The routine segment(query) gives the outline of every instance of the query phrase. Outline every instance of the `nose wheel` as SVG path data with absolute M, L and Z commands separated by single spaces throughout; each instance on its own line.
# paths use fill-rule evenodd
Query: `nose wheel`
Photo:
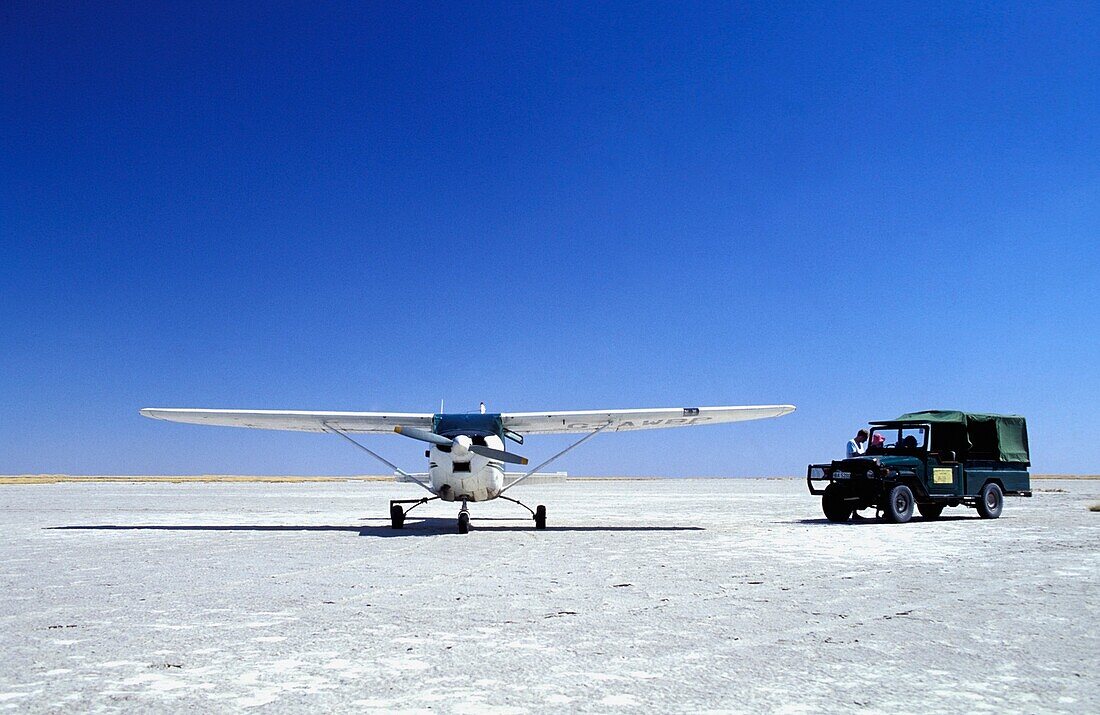
M 469 531 L 470 517 L 466 503 L 464 501 L 458 517 L 458 534 L 467 534 Z

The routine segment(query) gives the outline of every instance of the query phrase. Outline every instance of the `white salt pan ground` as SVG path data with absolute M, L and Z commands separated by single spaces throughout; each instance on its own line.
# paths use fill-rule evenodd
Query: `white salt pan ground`
M 904 525 L 827 524 L 801 481 L 671 480 L 584 482 L 516 488 L 511 494 L 549 507 L 551 530 L 533 532 L 517 507 L 503 503 L 472 505 L 475 531 L 465 537 L 452 533 L 457 506 L 432 503 L 413 512 L 408 530 L 392 532 L 385 517 L 389 498 L 419 496 L 414 486 L 377 483 L 258 484 L 65 484 L 0 487 L 0 584 L 4 595 L 0 632 L 0 709 L 22 712 L 263 710 L 477 712 L 580 711 L 907 712 L 1099 712 L 1100 515 L 1085 509 L 1100 498 L 1100 482 L 1035 482 L 1038 488 L 1068 490 L 1008 501 L 1002 520 L 979 521 L 971 510 L 947 510 L 961 518 Z

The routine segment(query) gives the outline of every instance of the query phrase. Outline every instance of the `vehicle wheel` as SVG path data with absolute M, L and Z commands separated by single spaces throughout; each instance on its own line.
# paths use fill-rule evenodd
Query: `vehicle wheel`
M 940 517 L 945 507 L 945 504 L 932 503 L 934 504 L 918 504 L 917 509 L 923 518 L 929 520 L 934 520 Z
M 470 521 L 468 512 L 460 512 L 458 519 L 458 534 L 467 534 L 469 531 L 469 521 Z
M 538 505 L 534 514 L 535 528 L 538 529 L 546 529 L 546 508 L 542 505 Z
M 914 499 L 911 490 L 906 485 L 899 485 L 894 487 L 889 491 L 886 502 L 883 506 L 883 516 L 886 521 L 894 523 L 907 523 L 911 518 L 914 507 Z
M 999 486 L 995 483 L 988 483 L 983 488 L 980 494 L 980 499 L 977 505 L 977 511 L 982 518 L 999 518 L 1003 509 L 1003 494 Z
M 824 514 L 829 521 L 836 522 L 847 522 L 851 518 L 853 511 L 852 505 L 844 499 L 846 491 L 838 485 L 834 483 L 826 487 L 824 495 L 822 497 L 822 509 Z
M 399 529 L 403 528 L 405 516 L 403 508 L 397 504 L 392 504 L 390 510 L 391 524 L 391 528 L 395 529 Z

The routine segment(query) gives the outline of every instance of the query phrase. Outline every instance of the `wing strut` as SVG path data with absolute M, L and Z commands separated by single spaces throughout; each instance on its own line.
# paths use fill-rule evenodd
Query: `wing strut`
M 355 446 L 364 451 L 376 459 L 389 467 L 410 481 L 415 483 L 432 493 L 435 494 L 428 485 L 403 470 L 373 451 L 363 445 L 344 432 L 330 425 L 326 422 L 321 422 L 325 430 L 341 436 Z
M 534 474 L 570 451 L 579 446 L 612 424 L 613 422 L 609 421 L 592 432 L 587 434 L 582 438 L 543 462 L 501 490 L 498 496 Z

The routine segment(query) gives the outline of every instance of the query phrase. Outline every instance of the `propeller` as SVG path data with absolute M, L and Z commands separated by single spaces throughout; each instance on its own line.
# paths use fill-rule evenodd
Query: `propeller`
M 454 444 L 453 440 L 424 429 L 413 427 L 402 426 L 398 425 L 393 429 L 397 433 L 421 441 L 427 442 L 441 446 L 451 446 Z
M 464 435 L 451 439 L 424 429 L 399 425 L 393 429 L 397 433 L 421 441 L 445 447 L 450 447 L 455 455 L 461 457 L 471 452 L 490 459 L 515 464 L 524 465 L 528 464 L 527 458 L 513 453 L 484 446 L 471 444 L 469 438 Z
M 474 453 L 489 459 L 515 464 L 524 465 L 528 464 L 528 459 L 519 455 L 505 451 L 478 445 L 470 445 L 469 450 Z

